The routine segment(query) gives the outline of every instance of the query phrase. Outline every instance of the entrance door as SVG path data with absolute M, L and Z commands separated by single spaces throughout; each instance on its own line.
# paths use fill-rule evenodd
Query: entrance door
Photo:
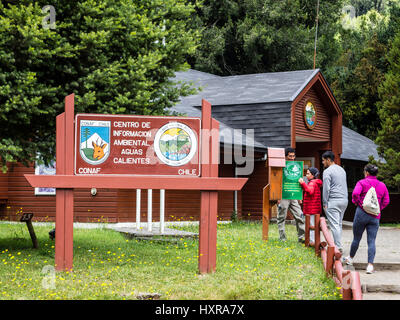
M 313 157 L 296 157 L 295 161 L 303 161 L 304 163 L 304 164 L 303 176 L 307 176 L 306 175 L 307 170 L 311 167 L 315 167 L 315 158 Z

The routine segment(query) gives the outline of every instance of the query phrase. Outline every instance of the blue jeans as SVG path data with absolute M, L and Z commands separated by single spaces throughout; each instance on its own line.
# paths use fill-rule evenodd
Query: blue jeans
M 375 242 L 377 234 L 379 227 L 379 220 L 373 217 L 368 214 L 361 208 L 357 207 L 355 215 L 353 222 L 353 239 L 350 250 L 350 257 L 354 257 L 358 249 L 360 241 L 366 228 L 367 231 L 368 255 L 368 263 L 373 263 L 374 261 L 376 251 Z

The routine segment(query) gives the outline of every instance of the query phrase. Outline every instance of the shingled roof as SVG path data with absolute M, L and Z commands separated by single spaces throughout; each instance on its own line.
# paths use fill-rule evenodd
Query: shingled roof
M 343 125 L 342 134 L 342 144 L 343 148 L 341 158 L 345 159 L 354 160 L 364 161 L 368 162 L 368 158 L 372 155 L 374 159 L 378 159 L 385 163 L 385 160 L 380 157 L 377 152 L 377 145 L 370 139 L 344 126 Z
M 201 100 L 205 99 L 212 104 L 212 115 L 220 122 L 221 128 L 230 129 L 254 129 L 254 144 L 256 149 L 263 149 L 267 147 L 286 147 L 290 145 L 291 103 L 310 81 L 320 70 L 319 69 L 297 71 L 254 74 L 222 77 L 194 70 L 189 70 L 185 72 L 177 72 L 175 81 L 192 82 L 196 88 L 200 88 L 200 92 L 194 95 L 182 97 L 179 103 L 172 108 L 173 111 L 190 116 L 197 117 L 201 115 L 200 108 Z M 221 142 L 227 143 L 227 140 L 221 139 Z
M 198 94 L 186 97 L 182 97 L 181 101 L 173 108 L 178 110 L 189 106 L 199 106 L 200 98 L 205 98 L 213 105 L 235 105 L 293 101 L 309 82 L 319 71 L 319 69 L 284 72 L 265 73 L 231 76 L 226 76 L 222 77 L 201 72 L 189 69 L 187 72 L 176 72 L 176 81 L 193 81 L 196 86 L 202 89 Z
M 291 104 L 307 85 L 320 71 L 319 69 L 255 74 L 222 77 L 190 69 L 184 72 L 176 72 L 174 82 L 191 82 L 196 88 L 200 88 L 200 92 L 194 95 L 184 97 L 171 109 L 173 111 L 195 117 L 201 117 L 200 106 L 203 98 L 212 104 L 212 114 L 220 123 L 220 131 L 225 133 L 234 129 L 254 129 L 254 145 L 256 149 L 265 151 L 269 147 L 290 147 L 291 109 Z M 343 126 L 342 142 L 343 148 L 342 158 L 355 160 L 368 161 L 368 156 L 372 155 L 377 158 L 376 146 L 373 141 Z M 233 143 L 229 135 L 221 135 L 221 143 Z M 236 131 L 236 137 L 241 136 Z

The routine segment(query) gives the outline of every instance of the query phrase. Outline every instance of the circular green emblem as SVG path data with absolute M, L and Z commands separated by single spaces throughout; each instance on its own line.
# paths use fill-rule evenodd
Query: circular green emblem
M 305 106 L 304 109 L 304 116 L 305 122 L 307 126 L 309 129 L 313 129 L 315 127 L 317 119 L 316 109 L 312 102 L 308 101 Z
M 291 180 L 297 183 L 299 175 L 301 171 L 301 166 L 300 164 L 296 162 L 290 163 L 287 162 L 285 169 L 284 167 L 284 171 L 285 177 L 289 180 Z

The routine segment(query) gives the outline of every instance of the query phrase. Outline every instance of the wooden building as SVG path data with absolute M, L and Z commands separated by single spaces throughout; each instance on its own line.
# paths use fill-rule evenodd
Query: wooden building
M 259 219 L 262 214 L 262 188 L 267 184 L 266 153 L 268 147 L 296 147 L 298 160 L 304 160 L 306 166 L 314 166 L 322 170 L 321 155 L 325 150 L 332 150 L 340 161 L 346 162 L 343 151 L 348 149 L 360 135 L 342 126 L 342 111 L 320 70 L 308 70 L 222 77 L 193 70 L 185 72 L 177 72 L 175 81 L 191 82 L 202 89 L 198 94 L 182 98 L 172 111 L 184 115 L 199 117 L 202 97 L 212 103 L 212 116 L 220 122 L 221 148 L 219 171 L 219 176 L 232 177 L 240 175 L 246 165 L 237 160 L 252 147 L 254 148 L 253 170 L 245 175 L 250 178 L 241 192 L 227 192 L 219 192 L 219 219 L 229 219 L 236 208 L 238 216 L 250 219 Z M 35 173 L 34 165 L 27 168 L 20 164 L 10 164 L 8 172 L 4 174 L 0 173 L 0 219 L 13 220 L 22 212 L 34 212 L 36 220 L 55 221 L 55 195 L 35 195 L 35 189 L 30 187 L 23 175 Z M 98 189 L 96 195 L 92 196 L 89 189 L 76 189 L 74 193 L 75 222 L 136 222 L 136 190 L 119 190 Z M 198 221 L 200 200 L 200 191 L 181 191 L 167 191 L 165 201 L 165 220 L 170 221 Z M 153 190 L 153 221 L 159 221 L 159 190 Z M 147 193 L 142 189 L 141 196 L 141 211 L 142 221 L 147 221 Z M 348 166 L 358 167 L 358 161 L 369 155 L 360 154 L 363 158 L 359 158 L 351 152 Z M 370 139 L 364 142 L 376 158 L 376 147 Z M 347 139 L 342 139 L 345 131 Z

